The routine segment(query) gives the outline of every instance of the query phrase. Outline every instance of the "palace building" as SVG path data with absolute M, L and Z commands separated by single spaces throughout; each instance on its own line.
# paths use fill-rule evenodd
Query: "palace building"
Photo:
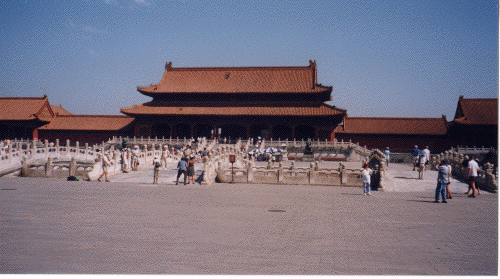
M 173 68 L 171 62 L 166 64 L 164 73 L 159 83 L 137 88 L 138 92 L 152 98 L 149 102 L 121 109 L 122 115 L 74 115 L 60 107 L 49 104 L 48 97 L 12 98 L 0 98 L 0 139 L 14 139 L 67 140 L 91 143 L 100 143 L 114 136 L 133 137 L 197 138 L 201 137 L 234 140 L 260 137 L 267 139 L 350 141 L 372 148 L 382 149 L 389 147 L 396 152 L 408 152 L 414 145 L 427 146 L 434 152 L 442 152 L 455 145 L 496 147 L 498 143 L 498 99 L 467 99 L 460 95 L 454 119 L 448 123 L 445 116 L 437 118 L 350 117 L 346 110 L 324 103 L 331 100 L 332 88 L 318 83 L 315 61 L 309 61 L 309 66 L 283 67 L 227 67 Z
M 122 113 L 135 118 L 134 125 L 134 136 L 194 138 L 201 137 L 211 138 L 215 137 L 231 139 L 263 138 L 284 139 L 310 139 L 333 140 L 335 127 L 344 119 L 346 111 L 324 103 L 331 100 L 332 87 L 322 85 L 317 83 L 316 62 L 310 61 L 309 66 L 299 67 L 228 67 L 206 68 L 173 68 L 171 62 L 166 64 L 165 71 L 160 82 L 149 86 L 136 88 L 140 93 L 153 98 L 150 102 L 121 109 Z

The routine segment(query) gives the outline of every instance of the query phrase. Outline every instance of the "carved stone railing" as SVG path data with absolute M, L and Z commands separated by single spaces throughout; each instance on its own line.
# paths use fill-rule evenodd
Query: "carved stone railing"
M 80 146 L 79 142 L 75 142 L 75 144 L 71 145 L 69 140 L 66 141 L 66 145 L 60 145 L 57 139 L 54 144 L 47 141 L 42 142 L 35 140 L 26 141 L 22 140 L 12 140 L 10 143 L 4 146 L 4 150 L 0 156 L 0 175 L 6 174 L 15 171 L 20 170 L 24 162 L 36 164 L 45 164 L 49 159 L 70 162 L 73 158 L 79 161 L 89 162 L 95 160 L 98 154 L 94 151 L 98 148 L 97 144 L 91 147 L 87 144 Z
M 218 182 L 229 183 L 233 182 L 240 183 L 273 184 L 308 185 L 348 186 L 357 187 L 362 187 L 360 169 L 348 169 L 341 162 L 339 168 L 333 169 L 319 168 L 319 162 L 312 162 L 309 168 L 295 168 L 293 160 L 290 167 L 284 168 L 281 162 L 273 167 L 255 167 L 254 161 L 248 161 L 246 165 L 242 167 L 240 166 L 232 168 L 222 164 L 216 169 Z

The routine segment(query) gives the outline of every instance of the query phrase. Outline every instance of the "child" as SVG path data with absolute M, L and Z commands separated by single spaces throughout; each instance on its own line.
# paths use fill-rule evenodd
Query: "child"
M 368 166 L 368 162 L 363 165 L 363 169 L 364 168 L 361 173 L 363 186 L 364 194 L 365 195 L 371 195 L 370 192 L 371 177 L 372 171 Z
M 154 180 L 153 184 L 158 184 L 159 168 L 160 170 L 161 164 L 161 163 L 157 156 L 155 157 L 153 161 L 154 169 Z

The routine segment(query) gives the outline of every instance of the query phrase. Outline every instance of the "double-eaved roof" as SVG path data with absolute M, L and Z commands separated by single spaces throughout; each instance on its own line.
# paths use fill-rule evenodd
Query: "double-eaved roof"
M 445 117 L 439 118 L 403 118 L 381 117 L 350 117 L 346 116 L 344 119 L 343 125 L 340 125 L 336 128 L 335 133 L 344 134 L 371 135 L 446 135 L 448 128 L 447 122 Z
M 316 67 L 316 63 L 310 60 L 310 65 L 302 67 L 233 67 L 173 68 L 171 62 L 166 64 L 164 75 L 159 83 L 144 87 L 137 87 L 138 91 L 146 95 L 154 97 L 155 95 L 169 93 L 229 93 L 233 94 L 246 93 L 271 93 L 275 94 L 284 93 L 313 93 L 318 92 L 331 91 L 332 87 L 328 87 L 317 84 Z
M 498 99 L 489 98 L 473 99 L 466 99 L 460 96 L 454 120 L 455 123 L 466 125 L 498 125 Z

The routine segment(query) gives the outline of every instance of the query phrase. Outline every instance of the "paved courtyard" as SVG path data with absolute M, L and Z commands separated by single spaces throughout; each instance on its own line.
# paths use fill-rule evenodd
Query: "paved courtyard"
M 66 181 L 61 179 L 0 177 L 0 273 L 7 274 L 87 273 L 98 274 L 299 274 L 338 275 L 385 274 L 402 275 L 415 274 L 434 275 L 498 275 L 498 195 L 482 191 L 476 199 L 467 198 L 463 193 L 468 187 L 455 179 L 451 185 L 455 197 L 446 204 L 434 204 L 435 171 L 427 171 L 423 180 L 415 179 L 417 174 L 407 165 L 392 165 L 389 170 L 391 181 L 384 192 L 373 192 L 373 196 L 364 196 L 359 187 L 229 184 L 199 185 L 174 185 L 175 170 L 171 169 L 162 171 L 159 185 L 152 185 L 152 170 L 145 169 L 126 175 L 121 174 L 110 177 L 113 182 Z

